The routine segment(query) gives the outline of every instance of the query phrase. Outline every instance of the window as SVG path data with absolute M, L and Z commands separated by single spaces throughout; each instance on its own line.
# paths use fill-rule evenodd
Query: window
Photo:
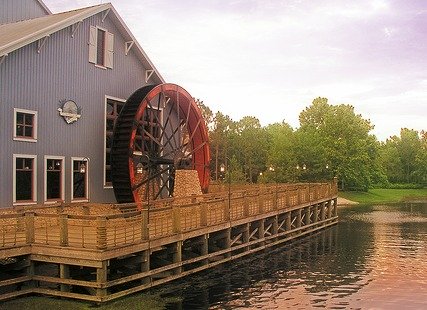
M 19 109 L 15 108 L 14 111 L 14 140 L 20 141 L 33 142 L 37 142 L 37 112 L 28 110 Z
M 104 29 L 98 27 L 92 26 L 90 27 L 89 46 L 89 62 L 94 64 L 99 67 L 106 68 L 113 68 L 114 44 L 114 34 L 110 33 Z
M 114 98 L 106 98 L 105 117 L 105 138 L 104 151 L 105 155 L 104 166 L 104 186 L 109 188 L 112 186 L 111 181 L 111 173 L 110 158 L 111 146 L 113 135 L 113 131 L 115 124 L 116 120 L 122 109 L 126 101 L 120 99 Z
M 97 53 L 96 64 L 102 66 L 104 66 L 105 52 L 105 36 L 106 32 L 104 30 L 97 28 Z
M 21 204 L 36 203 L 37 199 L 36 189 L 37 185 L 37 176 L 36 174 L 37 170 L 36 155 L 19 155 L 13 154 L 13 186 L 14 190 L 13 195 L 13 204 Z
M 64 201 L 64 185 L 65 181 L 64 176 L 64 157 L 45 156 L 45 174 L 44 178 L 45 182 L 44 202 L 53 202 Z
M 71 193 L 72 194 L 71 199 L 73 201 L 89 201 L 88 188 L 88 180 L 89 166 L 89 162 L 87 158 L 72 158 L 71 161 L 72 169 L 72 173 L 71 186 L 72 184 Z

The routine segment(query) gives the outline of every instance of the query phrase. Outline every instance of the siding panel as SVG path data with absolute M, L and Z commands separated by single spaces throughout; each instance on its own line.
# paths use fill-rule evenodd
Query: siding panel
M 29 19 L 40 17 L 44 16 L 48 14 L 37 1 L 33 0 L 0 0 L 0 24 L 9 23 Z

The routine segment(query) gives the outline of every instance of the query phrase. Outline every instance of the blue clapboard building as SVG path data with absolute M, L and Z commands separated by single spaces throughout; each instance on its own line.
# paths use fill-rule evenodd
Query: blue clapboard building
M 112 5 L 108 3 L 61 13 L 53 14 L 41 0 L 1 0 L 0 5 L 0 173 L 0 207 L 65 202 L 115 202 L 112 186 L 109 160 L 112 132 L 115 120 L 127 98 L 137 89 L 144 85 L 163 83 L 163 79 Z

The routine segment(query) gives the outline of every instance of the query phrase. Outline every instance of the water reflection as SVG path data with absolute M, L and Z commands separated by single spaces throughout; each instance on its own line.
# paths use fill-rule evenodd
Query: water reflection
M 238 260 L 199 274 L 179 280 L 159 290 L 153 290 L 165 296 L 173 296 L 178 301 L 167 305 L 167 309 L 248 309 L 252 308 L 267 309 L 304 309 L 322 307 L 334 309 L 359 308 L 394 309 L 414 309 L 427 308 L 427 266 L 425 259 L 427 252 L 427 204 L 407 204 L 401 205 L 354 206 L 339 209 L 340 221 L 338 225 L 291 246 L 285 246 Z

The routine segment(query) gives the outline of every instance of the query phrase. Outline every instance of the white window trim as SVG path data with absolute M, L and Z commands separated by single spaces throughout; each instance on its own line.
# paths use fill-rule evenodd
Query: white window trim
M 114 187 L 111 185 L 107 185 L 106 178 L 106 142 L 106 138 L 107 112 L 107 100 L 109 99 L 122 102 L 125 103 L 126 101 L 127 100 L 111 96 L 105 95 L 104 104 L 104 126 L 103 135 L 104 139 L 103 156 L 103 188 L 106 189 L 111 189 Z
M 65 157 L 63 156 L 57 156 L 45 155 L 44 158 L 44 203 L 47 204 L 52 204 L 65 201 Z M 57 200 L 48 200 L 47 197 L 47 160 L 60 160 L 62 161 L 61 170 L 60 183 L 61 181 L 61 197 Z
M 13 117 L 14 121 L 13 127 L 14 125 L 13 132 L 13 140 L 18 141 L 29 142 L 33 142 L 33 143 L 37 142 L 37 137 L 38 117 L 38 113 L 37 111 L 22 109 L 18 108 L 14 108 L 14 113 Z M 18 137 L 16 133 L 17 121 L 17 113 L 20 113 L 31 114 L 34 116 L 33 133 L 33 138 L 24 138 L 19 136 Z
M 95 64 L 95 67 L 102 69 L 107 70 L 107 67 L 101 65 Z
M 71 193 L 70 191 L 71 198 L 71 202 L 89 202 L 89 164 L 90 158 L 86 157 L 71 157 Z M 73 193 L 74 189 L 74 177 L 73 173 L 74 167 L 74 161 L 85 161 L 86 163 L 85 184 L 86 198 L 78 198 L 74 199 Z
M 13 204 L 14 206 L 25 205 L 32 205 L 37 203 L 37 155 L 23 154 L 13 154 L 13 166 L 12 164 L 13 170 Z M 16 159 L 19 158 L 29 158 L 33 159 L 33 174 L 32 195 L 33 193 L 32 201 L 21 202 L 17 202 L 16 199 Z

